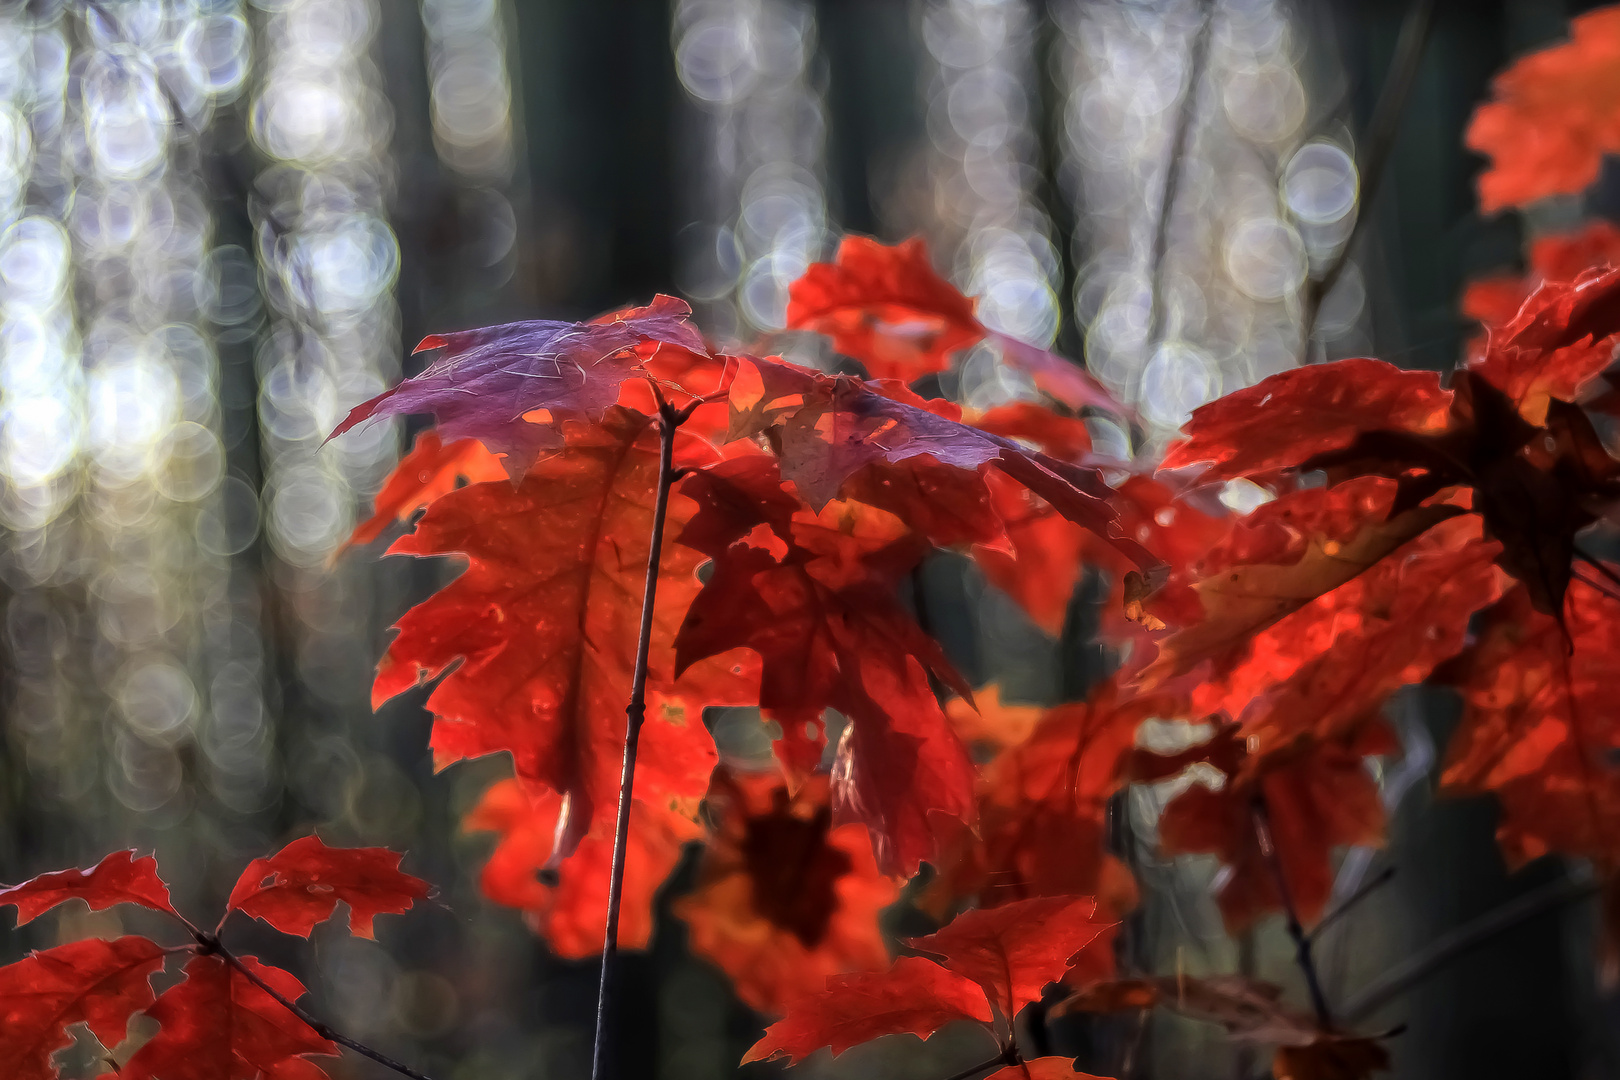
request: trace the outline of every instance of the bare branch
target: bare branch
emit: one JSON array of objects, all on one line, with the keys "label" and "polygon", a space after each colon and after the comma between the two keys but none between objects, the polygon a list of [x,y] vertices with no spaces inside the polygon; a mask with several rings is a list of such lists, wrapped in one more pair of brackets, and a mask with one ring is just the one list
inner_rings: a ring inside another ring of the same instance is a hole
[{"label": "bare branch", "polygon": [[1379,888],[1394,878],[1395,867],[1388,867],[1365,883],[1325,916],[1311,932],[1310,936],[1313,941],[1321,937],[1330,926]]},{"label": "bare branch", "polygon": [[1346,1005],[1345,1014],[1349,1023],[1359,1022],[1462,955],[1525,922],[1596,894],[1600,886],[1594,879],[1567,877],[1531,891],[1440,937],[1406,961],[1396,966],[1369,984]]},{"label": "bare branch", "polygon": [[1307,287],[1302,316],[1302,348],[1308,346],[1324,298],[1342,274],[1362,233],[1371,217],[1371,213],[1433,25],[1437,0],[1414,0],[1404,18],[1388,74],[1365,131],[1356,165],[1361,188],[1358,214],[1349,236],[1325,271]]},{"label": "bare branch", "polygon": [[948,1080],[967,1080],[996,1066],[1018,1064],[1022,1059],[1014,1044],[1009,1043],[1002,1051],[992,1058],[969,1067],[945,1079]]},{"label": "bare branch", "polygon": [[1252,806],[1252,813],[1256,836],[1262,856],[1271,872],[1286,918],[1287,930],[1296,947],[1296,960],[1304,976],[1319,1026],[1325,1030],[1333,1028],[1332,1019],[1312,953],[1312,940],[1300,923],[1270,826],[1268,812],[1263,796],[1257,795]]}]

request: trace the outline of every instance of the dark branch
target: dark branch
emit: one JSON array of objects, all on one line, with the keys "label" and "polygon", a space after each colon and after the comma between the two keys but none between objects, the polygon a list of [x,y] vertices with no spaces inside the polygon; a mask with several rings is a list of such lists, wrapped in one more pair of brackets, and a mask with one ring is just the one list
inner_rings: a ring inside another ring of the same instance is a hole
[{"label": "dark branch", "polygon": [[968,1080],[989,1069],[998,1066],[1018,1064],[1022,1059],[1014,1043],[1009,1043],[1003,1050],[994,1057],[985,1061],[969,1067],[945,1079],[947,1080]]},{"label": "dark branch", "polygon": [[1342,274],[1370,217],[1433,25],[1437,0],[1414,0],[1403,21],[1389,70],[1365,132],[1356,164],[1361,189],[1357,216],[1349,236],[1325,271],[1308,286],[1302,316],[1302,342],[1308,346],[1324,298]]},{"label": "dark branch", "polygon": [[1150,354],[1160,343],[1166,323],[1163,290],[1164,265],[1168,251],[1169,231],[1192,130],[1196,118],[1199,88],[1206,69],[1213,23],[1214,0],[1201,0],[1202,18],[1190,44],[1187,80],[1181,95],[1176,125],[1166,163],[1166,173],[1155,230],[1152,254],[1149,328],[1146,342]]},{"label": "dark branch", "polygon": [[1296,947],[1296,960],[1305,979],[1319,1026],[1324,1029],[1332,1029],[1332,1019],[1314,960],[1311,937],[1306,934],[1299,920],[1280,856],[1275,845],[1264,797],[1257,795],[1252,806],[1252,814],[1256,837],[1262,857],[1270,870],[1285,914],[1287,930]]},{"label": "dark branch", "polygon": [[1359,1022],[1459,957],[1499,935],[1539,916],[1598,893],[1599,884],[1590,878],[1565,878],[1531,891],[1444,935],[1406,961],[1393,968],[1367,986],[1346,1005],[1345,1014],[1350,1023]]},{"label": "dark branch", "polygon": [[217,955],[249,981],[276,1001],[323,1038],[353,1051],[413,1080],[431,1080],[427,1076],[335,1030],[306,1011],[273,988],[220,943],[215,935],[197,931],[196,936],[203,953]]},{"label": "dark branch", "polygon": [[1395,867],[1387,867],[1385,870],[1363,884],[1353,893],[1324,917],[1309,934],[1314,943],[1329,927],[1379,888],[1394,878]]},{"label": "dark branch", "polygon": [[629,824],[640,731],[646,714],[645,693],[656,592],[670,490],[678,475],[672,465],[675,431],[690,413],[664,401],[660,391],[658,414],[660,461],[630,701],[626,708],[627,724],[608,901],[592,1067],[592,1080],[602,1080],[606,1075],[616,967],[617,941]]}]

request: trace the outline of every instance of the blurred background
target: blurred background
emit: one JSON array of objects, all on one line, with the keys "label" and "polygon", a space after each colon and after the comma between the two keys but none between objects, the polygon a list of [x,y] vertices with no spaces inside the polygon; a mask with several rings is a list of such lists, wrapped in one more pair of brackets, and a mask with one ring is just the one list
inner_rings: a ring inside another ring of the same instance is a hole
[{"label": "blurred background", "polygon": [[[1559,37],[1582,4],[1537,0],[1443,1],[1377,201],[1363,208],[1354,161],[1407,5],[1381,0],[0,0],[0,880],[93,861],[114,847],[156,848],[183,911],[216,911],[245,861],[316,827],[330,841],[408,848],[406,868],[439,884],[443,906],[383,921],[380,944],[319,932],[308,945],[235,925],[238,942],[301,973],[318,1012],[350,1035],[455,1080],[585,1076],[596,969],[550,958],[513,913],[481,900],[475,877],[491,838],[461,834],[458,818],[503,767],[482,761],[433,776],[420,693],[372,715],[369,682],[392,620],[443,580],[444,568],[337,551],[406,443],[406,427],[378,424],[321,447],[343,410],[413,371],[405,355],[423,334],[523,317],[580,318],[666,290],[687,297],[716,339],[752,342],[781,329],[789,283],[851,231],[893,240],[918,233],[992,326],[1084,359],[1145,421],[1113,449],[1150,452],[1200,403],[1296,363],[1370,353],[1410,367],[1448,368],[1468,333],[1455,308],[1464,281],[1517,263],[1525,233],[1575,221],[1578,200],[1491,219],[1478,217],[1461,131],[1490,78],[1512,55]],[[1589,913],[1578,908],[1529,921],[1384,1010],[1402,1077],[1620,1076],[1614,1011],[1593,993]],[[1384,779],[1396,820],[1390,850],[1349,856],[1401,871],[1329,945],[1332,992],[1346,996],[1414,947],[1556,874],[1543,865],[1505,879],[1485,804],[1427,805],[1434,742],[1454,720],[1445,702],[1410,693],[1400,718],[1407,758]],[[681,926],[664,915],[651,951],[627,961],[623,1074],[682,1080],[728,1075],[761,1026],[711,967],[685,954]],[[1079,697],[1100,669],[1081,594],[1061,640],[1046,638],[960,559],[929,565],[929,607],[970,679],[1000,682],[1008,699],[1045,704]],[[1145,847],[1136,865],[1159,900],[1141,914],[1149,955],[1229,969],[1240,960],[1203,896],[1212,867],[1159,865]],[[803,1065],[800,1076],[942,1078],[983,1054],[948,1037]],[[1266,1066],[1170,1020],[1131,1076],[1241,1076]],[[939,383],[941,393],[983,407],[1033,392],[991,354],[973,352]],[[116,912],[48,919],[6,936],[7,955],[142,920]],[[1361,217],[1369,218],[1305,341],[1301,306]],[[1291,979],[1287,941],[1261,936],[1244,962],[1281,981]],[[771,338],[772,347],[809,363],[829,361],[817,341]],[[1604,182],[1585,209],[1620,209],[1620,184]],[[1071,1024],[1057,1049],[1082,1054],[1091,1036]],[[384,1075],[352,1060],[337,1075]]]}]

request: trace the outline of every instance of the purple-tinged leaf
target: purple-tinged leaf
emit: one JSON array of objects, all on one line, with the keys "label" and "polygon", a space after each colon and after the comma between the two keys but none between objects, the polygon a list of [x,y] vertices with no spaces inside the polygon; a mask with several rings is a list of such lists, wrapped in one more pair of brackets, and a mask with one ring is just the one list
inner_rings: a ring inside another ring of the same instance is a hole
[{"label": "purple-tinged leaf", "polygon": [[1005,438],[959,422],[950,403],[925,401],[900,387],[866,383],[847,377],[832,377],[774,360],[752,359],[745,363],[731,386],[732,439],[774,430],[780,453],[782,474],[811,506],[818,509],[837,496],[844,482],[861,469],[882,463],[893,465],[925,456],[942,464],[977,473],[991,464],[1049,502],[1061,515],[1102,537],[1136,565],[1148,570],[1160,561],[1122,531],[1110,500],[1122,497],[1104,481],[1099,470],[1057,460]]},{"label": "purple-tinged leaf", "polygon": [[513,480],[521,478],[541,451],[562,447],[561,423],[568,419],[598,420],[619,399],[621,383],[639,368],[638,345],[669,346],[707,356],[700,333],[687,322],[691,310],[683,301],[659,294],[647,307],[627,309],[589,322],[525,321],[425,337],[415,351],[444,348],[445,354],[417,376],[355,407],[329,437],[336,437],[371,417],[431,412],[437,420],[440,438],[446,442],[469,437],[478,439],[491,452],[503,456],[503,464]]}]

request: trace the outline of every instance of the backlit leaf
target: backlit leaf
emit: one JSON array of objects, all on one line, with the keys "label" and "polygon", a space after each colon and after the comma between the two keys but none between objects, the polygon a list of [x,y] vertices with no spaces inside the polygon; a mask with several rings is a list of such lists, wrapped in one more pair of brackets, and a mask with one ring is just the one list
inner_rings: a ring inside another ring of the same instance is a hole
[{"label": "backlit leaf", "polygon": [[372,938],[375,915],[403,913],[430,892],[427,883],[398,870],[402,855],[383,848],[329,848],[315,835],[294,840],[274,856],[253,860],[241,875],[230,896],[226,912],[237,910],[266,922],[282,932],[307,937],[316,924],[332,917],[340,900],[349,907],[349,932],[364,938]]}]

